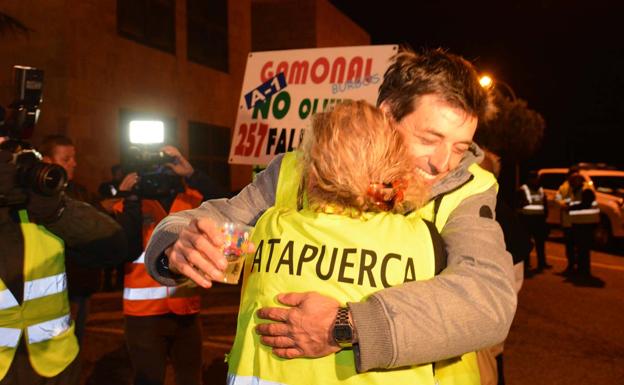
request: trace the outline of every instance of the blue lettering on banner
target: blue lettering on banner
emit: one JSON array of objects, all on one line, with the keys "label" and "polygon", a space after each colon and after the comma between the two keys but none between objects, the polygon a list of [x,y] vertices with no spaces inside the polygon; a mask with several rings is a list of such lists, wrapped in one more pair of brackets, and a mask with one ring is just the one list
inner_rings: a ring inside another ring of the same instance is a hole
[{"label": "blue lettering on banner", "polygon": [[344,83],[335,83],[331,84],[332,90],[332,94],[334,94],[356,89],[367,86],[373,84],[377,84],[380,80],[379,74],[372,74],[374,75],[364,77],[360,79],[348,80]]},{"label": "blue lettering on banner", "polygon": [[247,108],[248,109],[255,107],[257,103],[262,103],[273,95],[285,88],[287,85],[285,76],[283,72],[280,72],[274,77],[268,80],[264,83],[255,89],[251,91],[244,96]]}]

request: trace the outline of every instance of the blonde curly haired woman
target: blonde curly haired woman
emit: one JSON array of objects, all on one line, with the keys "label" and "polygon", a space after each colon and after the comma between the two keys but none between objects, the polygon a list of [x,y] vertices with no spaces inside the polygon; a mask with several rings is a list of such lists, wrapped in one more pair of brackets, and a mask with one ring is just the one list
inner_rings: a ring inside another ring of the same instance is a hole
[{"label": "blonde curly haired woman", "polygon": [[435,228],[418,217],[415,212],[425,201],[429,191],[414,172],[413,162],[399,132],[382,111],[363,101],[341,103],[332,110],[315,116],[299,151],[285,155],[281,165],[275,206],[267,210],[257,222],[252,239],[258,249],[245,260],[243,288],[235,342],[229,357],[228,384],[375,384],[406,383],[433,384],[433,369],[429,364],[384,371],[358,373],[353,364],[358,347],[356,337],[346,343],[328,335],[334,347],[334,353],[321,358],[285,360],[272,355],[271,348],[261,344],[255,328],[260,321],[255,312],[261,307],[279,306],[274,297],[284,291],[303,292],[313,290],[340,300],[341,307],[350,301],[359,301],[377,291],[409,281],[429,279],[443,268],[443,252]]}]

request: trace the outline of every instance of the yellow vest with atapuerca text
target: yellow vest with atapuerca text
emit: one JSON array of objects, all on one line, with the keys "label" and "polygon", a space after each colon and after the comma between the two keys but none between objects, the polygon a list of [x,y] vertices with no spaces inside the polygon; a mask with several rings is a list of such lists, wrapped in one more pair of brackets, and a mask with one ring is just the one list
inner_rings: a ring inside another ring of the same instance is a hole
[{"label": "yellow vest with atapuerca text", "polygon": [[[435,264],[429,232],[415,214],[406,217],[388,214],[371,215],[366,221],[310,212],[306,210],[294,212],[302,196],[297,194],[301,176],[297,167],[296,154],[292,153],[283,156],[276,196],[276,206],[268,210],[258,222],[252,238],[258,246],[262,241],[262,256],[257,253],[246,260],[240,313],[236,340],[229,359],[229,384],[363,384],[410,384],[475,385],[481,383],[475,353],[468,353],[456,358],[425,365],[357,374],[352,350],[344,350],[324,358],[284,360],[272,355],[270,349],[260,344],[253,328],[259,321],[255,315],[256,309],[266,306],[279,306],[274,297],[281,292],[314,291],[334,297],[344,303],[363,300],[366,296],[391,285],[397,285],[412,279],[420,280],[433,278]],[[440,231],[451,213],[466,197],[483,192],[496,185],[496,181],[492,175],[474,164],[470,169],[473,176],[469,182],[422,208],[417,214],[433,222]],[[375,249],[377,271],[372,267],[372,277],[379,277],[383,274],[394,274],[392,279],[384,278],[388,285],[380,284],[381,279],[370,279],[369,268],[372,264],[364,251]],[[287,236],[275,237],[280,234],[297,234],[291,245]],[[337,264],[331,271],[329,263],[335,252]],[[388,258],[388,254],[399,254],[403,258],[395,260]],[[379,264],[386,260],[385,271]],[[402,260],[404,264],[389,265]],[[321,254],[326,261],[318,261]],[[387,258],[380,260],[378,254]],[[390,249],[395,251],[384,255]]]},{"label": "yellow vest with atapuerca text", "polygon": [[65,269],[64,246],[62,241],[42,227],[28,222],[26,211],[19,211],[20,224],[24,240],[24,291],[22,305],[19,304],[4,282],[0,278],[0,380],[5,376],[10,367],[21,338],[25,340],[32,368],[42,377],[54,377],[66,368],[78,355],[79,349],[70,315]]},{"label": "yellow vest with atapuerca text", "polygon": [[285,360],[273,355],[270,348],[260,343],[255,327],[260,321],[255,314],[260,307],[281,306],[275,299],[279,293],[314,291],[335,298],[344,305],[348,302],[361,301],[379,290],[409,281],[431,279],[435,273],[435,260],[430,231],[425,223],[415,215],[410,217],[390,213],[365,214],[361,219],[314,212],[305,208],[299,211],[291,198],[297,195],[298,183],[290,183],[299,177],[294,154],[288,154],[283,159],[278,182],[275,206],[267,210],[257,222],[252,238],[257,247],[255,254],[246,257],[241,302],[239,313],[236,338],[229,359],[229,384],[287,384],[291,385],[336,384],[419,384],[434,385],[433,369],[431,364],[382,371],[356,372],[353,350],[345,349],[325,357],[312,359],[304,358]]}]

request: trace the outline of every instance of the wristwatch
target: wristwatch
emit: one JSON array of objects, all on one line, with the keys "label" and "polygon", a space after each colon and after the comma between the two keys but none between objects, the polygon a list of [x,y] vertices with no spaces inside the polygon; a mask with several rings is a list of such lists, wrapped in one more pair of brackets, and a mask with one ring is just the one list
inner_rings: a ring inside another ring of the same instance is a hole
[{"label": "wristwatch", "polygon": [[339,307],[337,315],[334,323],[333,332],[332,330],[333,337],[337,344],[342,348],[351,348],[354,343],[356,343],[356,335],[355,330],[353,326],[350,322],[349,315],[349,309],[346,307]]}]

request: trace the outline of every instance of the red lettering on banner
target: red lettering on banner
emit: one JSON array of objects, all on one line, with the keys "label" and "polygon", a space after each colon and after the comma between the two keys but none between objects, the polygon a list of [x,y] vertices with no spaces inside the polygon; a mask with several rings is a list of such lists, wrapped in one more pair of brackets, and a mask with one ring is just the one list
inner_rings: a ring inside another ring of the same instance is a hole
[{"label": "red lettering on banner", "polygon": [[269,79],[275,76],[273,72],[272,73],[271,68],[273,65],[273,61],[267,61],[263,66],[261,70],[261,79],[262,83],[266,82]]},{"label": "red lettering on banner", "polygon": [[356,56],[348,60],[344,56],[334,58],[330,61],[327,57],[320,57],[314,60],[311,65],[309,60],[281,61],[274,67],[274,61],[267,61],[261,68],[260,77],[263,83],[282,71],[288,80],[288,84],[306,84],[308,80],[308,76],[313,83],[318,84],[325,82],[329,77],[329,82],[334,84],[349,81],[361,81],[372,76],[372,69],[373,59],[360,56]]},{"label": "red lettering on banner", "polygon": [[[330,83],[343,83],[344,81],[344,74],[346,65],[346,61],[344,57],[339,57],[334,60],[332,67]],[[336,79],[336,73],[339,69],[339,72],[340,70],[337,81]]]},{"label": "red lettering on banner", "polygon": [[238,131],[238,142],[234,150],[234,154],[238,156],[251,156],[253,152],[253,156],[258,157],[268,131],[268,125],[264,123],[257,123],[255,122],[248,125],[246,124],[241,124]]},{"label": "red lettering on banner", "polygon": [[289,71],[288,84],[305,84],[307,79],[308,69],[309,66],[307,61],[296,61],[291,64]]},{"label": "red lettering on banner", "polygon": [[[323,82],[326,78],[329,72],[330,65],[328,59],[324,57],[319,57],[313,62],[311,69],[311,79],[314,83],[318,84]],[[317,70],[321,65],[323,71],[320,75],[317,74]]]},{"label": "red lettering on banner", "polygon": [[350,81],[357,80],[361,79],[363,62],[361,57],[357,57],[352,59],[349,65],[347,76],[347,81]]},{"label": "red lettering on banner", "polygon": [[237,155],[242,156],[245,150],[244,142],[247,135],[247,125],[243,123],[239,128],[238,132],[239,134],[239,140],[237,145],[236,146],[234,151],[235,155]]}]

